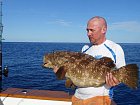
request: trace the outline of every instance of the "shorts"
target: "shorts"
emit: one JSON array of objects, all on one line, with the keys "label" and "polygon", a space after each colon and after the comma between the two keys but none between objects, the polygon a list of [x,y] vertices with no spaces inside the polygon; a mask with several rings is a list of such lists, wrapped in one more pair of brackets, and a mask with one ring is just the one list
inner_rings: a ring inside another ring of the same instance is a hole
[{"label": "shorts", "polygon": [[[98,96],[91,98],[83,100],[81,99],[76,98],[78,97],[72,96],[72,105],[111,105],[111,98],[110,100],[109,96]],[[114,104],[113,103],[113,105],[114,105]]]}]

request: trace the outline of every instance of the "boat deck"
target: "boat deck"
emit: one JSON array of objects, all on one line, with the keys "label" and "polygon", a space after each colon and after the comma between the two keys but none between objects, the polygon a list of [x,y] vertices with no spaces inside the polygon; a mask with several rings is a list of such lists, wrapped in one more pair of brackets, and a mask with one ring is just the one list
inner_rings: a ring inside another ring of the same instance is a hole
[{"label": "boat deck", "polygon": [[[27,89],[13,88],[9,88],[6,90],[1,92],[0,95],[1,100],[0,105],[57,105],[55,104],[60,105],[71,105],[71,95],[68,94],[68,93],[61,91],[57,91],[43,90],[39,90]],[[10,103],[12,102],[13,104]],[[13,103],[14,102],[16,103]]]}]

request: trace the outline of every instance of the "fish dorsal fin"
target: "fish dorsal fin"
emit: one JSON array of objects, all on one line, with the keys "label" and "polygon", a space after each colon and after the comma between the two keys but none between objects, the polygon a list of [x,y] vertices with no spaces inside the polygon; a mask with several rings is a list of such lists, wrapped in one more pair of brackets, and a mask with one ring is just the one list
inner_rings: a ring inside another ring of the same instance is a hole
[{"label": "fish dorsal fin", "polygon": [[107,57],[103,57],[101,58],[100,58],[98,63],[100,64],[98,65],[104,65],[110,68],[113,68],[117,65],[115,65],[113,60],[111,58]]},{"label": "fish dorsal fin", "polygon": [[64,66],[61,66],[56,73],[57,78],[61,80],[65,78],[66,71]]}]

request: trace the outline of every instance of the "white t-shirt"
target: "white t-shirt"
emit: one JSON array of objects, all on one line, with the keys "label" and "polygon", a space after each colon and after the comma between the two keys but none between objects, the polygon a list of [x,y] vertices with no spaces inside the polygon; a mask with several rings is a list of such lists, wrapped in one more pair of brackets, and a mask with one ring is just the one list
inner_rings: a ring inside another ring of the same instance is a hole
[{"label": "white t-shirt", "polygon": [[[84,53],[91,55],[97,59],[101,58],[105,56],[106,57],[110,57],[115,63],[117,68],[119,68],[125,65],[125,61],[123,49],[122,50],[121,46],[109,40],[106,40],[105,42],[99,45],[93,45],[90,47],[87,45],[86,45],[82,48],[82,52],[86,52]],[[109,91],[109,89],[105,84],[104,86],[98,87],[93,87],[81,88],[77,88],[75,92],[75,96],[80,99],[85,99],[97,96],[103,96],[108,95]]]}]

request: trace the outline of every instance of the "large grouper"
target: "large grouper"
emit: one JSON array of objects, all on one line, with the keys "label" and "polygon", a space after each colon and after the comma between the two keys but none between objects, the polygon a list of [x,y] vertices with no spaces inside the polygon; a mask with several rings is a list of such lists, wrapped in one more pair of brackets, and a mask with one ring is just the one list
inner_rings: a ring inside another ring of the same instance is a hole
[{"label": "large grouper", "polygon": [[83,53],[79,52],[61,51],[55,51],[57,52],[49,53],[45,54],[43,58],[43,67],[53,69],[57,67],[58,69],[56,73],[57,78],[60,79],[65,79],[66,77],[66,87],[71,87],[72,85],[73,84],[78,87],[99,87],[105,84],[105,78],[107,74],[111,72],[113,76],[114,76],[121,82],[127,85],[132,88],[137,88],[138,86],[138,75],[139,69],[137,65],[138,64],[129,64],[120,68],[117,69],[112,59],[107,57],[103,57],[99,59],[96,59],[90,55]]}]

